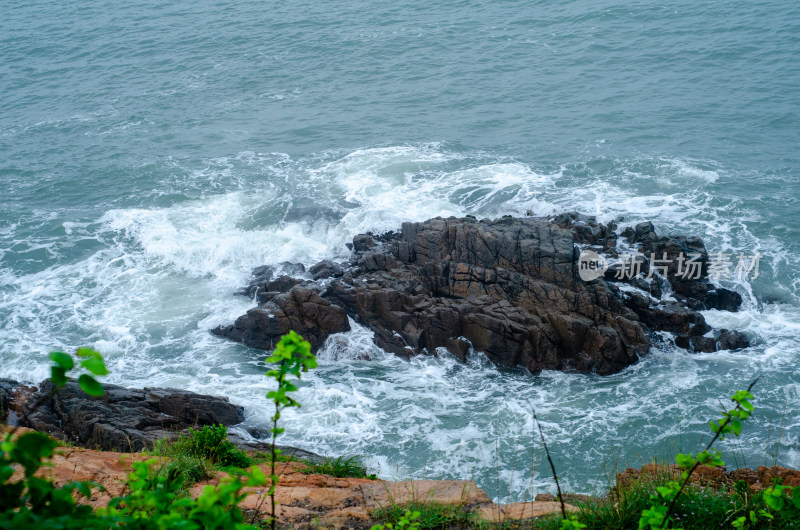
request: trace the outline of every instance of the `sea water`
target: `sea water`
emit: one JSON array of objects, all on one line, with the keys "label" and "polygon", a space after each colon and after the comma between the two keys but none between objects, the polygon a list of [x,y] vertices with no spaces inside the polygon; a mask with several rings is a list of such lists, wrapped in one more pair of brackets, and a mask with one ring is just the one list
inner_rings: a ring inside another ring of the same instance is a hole
[{"label": "sea water", "polygon": [[757,279],[721,281],[745,297],[741,312],[704,311],[710,325],[748,332],[751,348],[696,355],[674,347],[666,334],[640,362],[613,376],[498,369],[476,351],[464,364],[446,356],[400,359],[373,346],[370,332],[354,323],[353,331],[333,337],[319,353],[320,368],[306,375],[298,397],[304,407],[285,414],[283,442],[329,455],[360,455],[383,478],[472,478],[496,500],[523,500],[554,488],[532,423],[532,406],[537,411],[565,489],[584,492],[603,491],[616,470],[696,449],[710,437],[706,421],[717,416],[721,401],[759,375],[755,413],[740,438],[719,444],[730,467],[772,465],[800,466],[800,157],[797,146],[800,123],[800,6],[791,2],[487,2],[256,2],[130,3],[111,1],[88,4],[0,3],[0,376],[35,382],[48,376],[48,351],[88,345],[104,353],[111,373],[104,381],[136,387],[166,386],[228,396],[247,410],[242,432],[268,428],[264,353],[209,335],[209,328],[230,322],[254,304],[234,294],[257,265],[347,258],[353,234],[397,230],[402,222],[452,215],[541,215],[576,210],[624,227],[651,220],[660,234],[700,235],[711,252],[763,254]]}]

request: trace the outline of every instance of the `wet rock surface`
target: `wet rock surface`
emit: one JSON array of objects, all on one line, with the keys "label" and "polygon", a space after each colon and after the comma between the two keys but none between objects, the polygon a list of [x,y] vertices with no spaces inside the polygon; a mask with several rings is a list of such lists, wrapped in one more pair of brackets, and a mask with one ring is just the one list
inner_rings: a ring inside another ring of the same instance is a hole
[{"label": "wet rock surface", "polygon": [[[9,409],[15,413],[20,425],[93,449],[120,451],[136,451],[149,447],[159,438],[170,437],[190,427],[216,424],[231,425],[241,423],[244,419],[243,408],[230,403],[227,398],[197,394],[192,392],[159,388],[129,389],[114,385],[103,384],[105,395],[97,398],[86,395],[75,382],[70,382],[55,395],[48,397],[53,387],[49,380],[35,386],[23,385],[4,379],[1,388],[9,396]],[[30,408],[34,411],[25,417]]]},{"label": "wet rock surface", "polygon": [[[603,225],[591,217],[571,212],[551,218],[435,218],[421,223],[404,223],[400,232],[381,235],[363,234],[353,237],[353,256],[347,263],[320,262],[302,275],[276,281],[266,267],[255,270],[253,282],[242,291],[260,304],[232,324],[211,330],[216,334],[267,350],[290,328],[308,338],[316,350],[330,334],[349,330],[348,316],[373,331],[375,344],[398,355],[435,354],[440,347],[463,360],[472,349],[482,351],[497,365],[523,367],[536,374],[543,369],[572,370],[602,374],[612,374],[636,362],[658,338],[656,331],[671,332],[678,347],[704,352],[748,346],[747,336],[732,330],[712,330],[698,310],[707,309],[737,310],[742,301],[739,293],[713,285],[707,280],[709,257],[702,240],[691,236],[658,237],[652,223],[642,223],[617,234],[615,224]],[[602,277],[586,282],[578,274],[580,251],[586,247],[611,260],[618,260],[625,249],[639,252],[634,268],[622,262],[613,263]],[[691,256],[692,275],[685,274]]]}]

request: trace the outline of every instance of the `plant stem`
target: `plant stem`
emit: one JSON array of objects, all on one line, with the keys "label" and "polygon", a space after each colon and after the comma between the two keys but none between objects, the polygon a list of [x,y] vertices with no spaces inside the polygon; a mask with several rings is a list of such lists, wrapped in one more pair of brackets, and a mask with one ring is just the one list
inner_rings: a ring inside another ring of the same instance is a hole
[{"label": "plant stem", "polygon": [[[270,490],[271,506],[271,529],[276,530],[277,525],[276,514],[275,492],[277,487],[278,478],[275,474],[275,465],[277,456],[276,451],[277,425],[280,414],[279,402],[275,400],[275,413],[273,417],[272,442],[271,447],[271,467],[270,476],[272,483]],[[283,382],[284,375],[282,372],[278,379],[278,387],[280,388]]]},{"label": "plant stem", "polygon": [[[702,464],[696,461],[689,470],[685,478],[681,484],[677,493],[673,498],[662,521],[661,528],[665,528],[671,514],[676,504],[678,499],[688,483],[690,478],[696,469]],[[731,421],[731,417],[727,412],[723,420],[714,436],[703,451],[709,451],[714,444],[724,432],[724,427]],[[747,391],[749,392],[760,378],[757,378],[748,386]],[[737,403],[734,410],[738,410],[741,409],[741,404]]]},{"label": "plant stem", "polygon": [[277,481],[275,477],[276,446],[277,431],[276,433],[279,408],[277,401],[275,404],[275,414],[273,418],[273,427],[271,453],[271,470],[270,475],[272,483],[272,487],[270,488],[271,506],[271,526],[272,530],[276,530],[276,513],[275,492],[277,485]]},{"label": "plant stem", "polygon": [[531,407],[534,420],[538,428],[541,440],[556,484],[558,496],[558,500],[560,504],[561,512],[564,519],[568,518],[567,517],[566,511],[555,467],[545,440],[542,429],[535,412],[535,408],[529,403]]}]

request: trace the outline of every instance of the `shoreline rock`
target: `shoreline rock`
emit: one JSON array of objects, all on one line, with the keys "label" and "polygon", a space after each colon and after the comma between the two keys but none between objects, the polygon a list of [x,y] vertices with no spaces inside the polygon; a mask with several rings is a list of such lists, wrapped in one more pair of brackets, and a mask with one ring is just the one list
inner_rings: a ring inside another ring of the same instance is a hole
[{"label": "shoreline rock", "polygon": [[[73,380],[48,400],[47,398],[53,387],[51,382],[47,380],[35,386],[24,385],[4,378],[0,383],[0,394],[6,397],[8,412],[15,414],[12,422],[91,449],[119,451],[137,451],[151,447],[157,439],[173,437],[189,427],[217,424],[229,426],[244,421],[244,408],[230,403],[228,398],[204,395],[181,390],[158,388],[132,389],[104,383],[105,394],[101,397],[91,397],[85,394]],[[24,420],[26,412],[42,399],[43,403]]]},{"label": "shoreline rock", "polygon": [[[598,224],[594,218],[571,212],[551,218],[515,218],[508,216],[498,219],[436,218],[420,223],[403,223],[401,231],[379,235],[360,234],[353,238],[353,257],[345,265],[324,261],[310,268],[313,279],[281,276],[273,280],[273,271],[264,265],[255,270],[253,283],[241,291],[259,303],[231,325],[214,328],[212,333],[268,351],[290,328],[307,337],[316,351],[331,334],[349,330],[348,316],[373,331],[376,345],[403,357],[434,353],[442,347],[463,361],[471,349],[483,351],[492,362],[505,367],[523,367],[535,374],[544,369],[568,370],[605,375],[617,373],[647,353],[659,330],[674,333],[677,347],[704,352],[747,347],[749,338],[737,331],[712,330],[698,310],[710,308],[735,311],[741,304],[740,294],[712,285],[707,278],[709,257],[702,240],[696,237],[658,237],[651,223],[642,223],[617,235],[615,224]],[[679,254],[697,253],[701,279],[681,279],[672,268],[665,279],[657,274],[645,278],[651,267],[643,256],[639,276],[618,278],[613,266],[604,276],[587,283],[579,278],[577,266],[581,248],[589,248],[610,258],[618,257],[621,238],[634,249],[675,260]]]}]

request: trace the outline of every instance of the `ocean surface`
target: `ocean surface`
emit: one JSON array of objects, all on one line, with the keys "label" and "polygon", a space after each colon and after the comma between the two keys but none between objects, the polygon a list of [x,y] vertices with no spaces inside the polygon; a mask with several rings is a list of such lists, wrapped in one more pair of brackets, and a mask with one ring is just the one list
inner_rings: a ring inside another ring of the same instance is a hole
[{"label": "ocean surface", "polygon": [[763,254],[758,279],[722,282],[746,298],[741,313],[704,312],[711,325],[747,331],[754,345],[742,351],[690,355],[665,339],[637,364],[610,378],[553,371],[535,375],[492,367],[476,352],[465,365],[448,358],[399,359],[376,349],[363,327],[334,338],[320,353],[320,368],[309,374],[298,396],[304,408],[286,414],[284,442],[331,455],[360,454],[381,477],[472,478],[497,500],[524,500],[554,487],[532,425],[530,405],[535,405],[566,490],[601,492],[618,469],[696,449],[710,437],[705,421],[716,416],[721,401],[759,375],[755,414],[740,438],[719,444],[730,467],[777,463],[800,468],[800,59],[800,3],[783,1],[593,1],[292,2],[122,2],[113,0],[88,3],[0,3],[0,376],[35,382],[48,375],[47,351],[88,345],[104,353],[112,373],[105,381],[132,386],[167,386],[225,395],[246,408],[248,428],[265,427],[270,415],[263,353],[213,336],[207,330],[233,320],[253,303],[234,294],[257,265],[347,258],[346,244],[356,233],[397,229],[402,222],[451,215],[501,216],[576,210],[627,226],[650,219],[662,234],[700,235],[711,252]]}]

